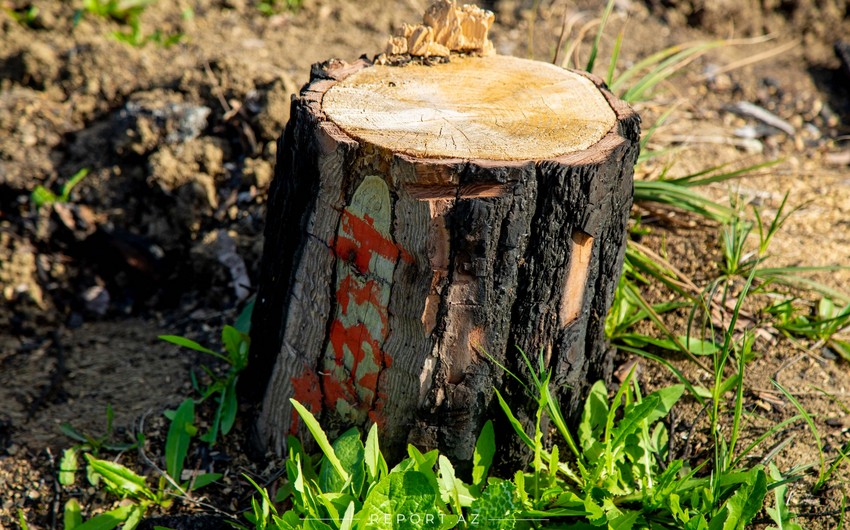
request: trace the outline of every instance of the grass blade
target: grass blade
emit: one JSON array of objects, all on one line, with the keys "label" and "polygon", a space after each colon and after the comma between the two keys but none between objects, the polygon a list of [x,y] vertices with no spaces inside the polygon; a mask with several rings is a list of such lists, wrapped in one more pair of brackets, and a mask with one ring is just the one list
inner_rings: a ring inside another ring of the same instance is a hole
[{"label": "grass blade", "polygon": [[615,2],[614,0],[608,0],[600,22],[594,42],[592,46],[589,58],[585,70],[592,73],[595,62],[598,52],[599,45],[601,41],[607,21],[614,6]]},{"label": "grass blade", "polygon": [[176,411],[169,427],[165,445],[166,471],[171,478],[179,482],[191,438],[196,432],[194,425],[194,401],[190,398],[183,401]]},{"label": "grass blade", "polygon": [[290,401],[295,408],[321,449],[328,461],[345,483],[349,480],[349,475],[337,457],[331,444],[315,417],[302,405],[294,399],[290,398]]},{"label": "grass blade", "polygon": [[783,394],[795,407],[806,422],[815,440],[819,459],[819,479],[815,486],[815,492],[822,484],[821,480],[826,471],[825,459],[823,451],[823,445],[817,428],[812,417],[808,412],[793,395],[774,379],[770,382],[779,389]]}]

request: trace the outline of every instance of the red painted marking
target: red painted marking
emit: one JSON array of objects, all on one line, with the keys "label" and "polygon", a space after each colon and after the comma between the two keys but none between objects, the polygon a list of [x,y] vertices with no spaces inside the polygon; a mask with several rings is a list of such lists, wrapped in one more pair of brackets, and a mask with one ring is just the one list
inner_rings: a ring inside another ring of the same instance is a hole
[{"label": "red painted marking", "polygon": [[[330,245],[339,263],[348,263],[350,268],[337,266],[340,273],[336,289],[337,315],[331,325],[329,336],[329,347],[325,354],[325,370],[331,372],[322,378],[323,405],[331,410],[336,410],[340,399],[348,405],[340,410],[351,407],[361,412],[379,426],[385,424],[381,412],[387,399],[386,394],[377,392],[380,371],[391,366],[392,360],[381,348],[388,334],[388,310],[381,298],[391,279],[378,277],[374,268],[376,258],[385,260],[394,265],[400,260],[412,264],[413,256],[375,228],[375,219],[366,213],[361,217],[346,208],[342,213],[340,228],[335,239]],[[371,323],[372,330],[354,315],[366,315],[376,316],[381,326]],[[367,310],[358,313],[357,308]]]},{"label": "red painted marking", "polygon": [[[293,389],[293,397],[303,405],[315,415],[321,413],[322,403],[322,396],[320,384],[318,376],[314,371],[307,368],[301,375],[290,379]],[[298,415],[293,412],[290,433],[294,435],[297,434],[299,419]]]},{"label": "red painted marking", "polygon": [[[350,276],[346,276],[339,282],[339,286],[336,294],[337,302],[342,311],[342,314],[348,314],[349,309],[349,305],[352,301],[356,305],[370,304],[380,309],[380,287],[376,281],[372,279],[368,280],[361,286],[357,285],[361,282],[355,280]],[[387,326],[386,311],[379,311],[384,326]]]},{"label": "red painted marking", "polygon": [[374,228],[374,221],[367,214],[363,220],[346,210],[342,214],[342,232],[349,233],[351,237],[339,234],[333,246],[336,256],[346,259],[352,260],[356,268],[362,273],[369,271],[370,262],[374,254],[384,257],[394,263],[400,258],[409,263],[413,262],[412,256],[405,250]]}]

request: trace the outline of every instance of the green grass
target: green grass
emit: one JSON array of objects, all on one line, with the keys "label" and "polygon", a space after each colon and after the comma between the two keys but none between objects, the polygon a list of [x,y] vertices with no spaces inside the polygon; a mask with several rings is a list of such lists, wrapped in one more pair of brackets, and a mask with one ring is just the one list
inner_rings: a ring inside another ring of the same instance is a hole
[{"label": "green grass", "polygon": [[66,203],[70,201],[73,189],[88,175],[89,171],[86,167],[76,172],[62,187],[59,196],[47,188],[41,185],[36,186],[30,196],[30,201],[37,209],[47,204],[60,203]]},{"label": "green grass", "polygon": [[[135,47],[141,47],[149,43],[153,43],[165,47],[171,46],[183,41],[186,37],[181,33],[166,34],[158,29],[146,34],[142,29],[141,18],[144,12],[150,5],[154,4],[157,0],[84,0],[82,8],[77,10],[75,17],[75,26],[85,14],[110,19],[128,27],[128,30],[113,31],[109,34],[113,39]],[[182,15],[184,19],[194,16],[193,11],[185,9]]]},{"label": "green grass", "polygon": [[303,6],[303,0],[262,0],[257,3],[257,8],[264,16],[271,16],[282,11],[288,11],[292,12],[297,11]]}]

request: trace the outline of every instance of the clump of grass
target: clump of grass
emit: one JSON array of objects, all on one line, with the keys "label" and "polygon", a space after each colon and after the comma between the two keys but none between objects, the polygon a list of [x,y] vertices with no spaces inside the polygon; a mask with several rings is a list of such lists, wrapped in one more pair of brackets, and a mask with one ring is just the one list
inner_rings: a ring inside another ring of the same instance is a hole
[{"label": "clump of grass", "polygon": [[141,23],[141,17],[146,8],[153,4],[157,0],[84,0],[82,9],[78,10],[75,16],[75,25],[85,13],[113,20],[129,27],[128,31],[115,31],[110,33],[111,38],[135,47],[140,47],[152,43],[165,47],[173,45],[183,41],[185,36],[181,33],[166,34],[157,29],[150,33],[144,33]]},{"label": "clump of grass", "polygon": [[288,11],[298,11],[303,5],[303,0],[262,0],[256,5],[259,12],[266,16],[271,16],[283,10]]},{"label": "clump of grass", "polygon": [[37,24],[38,16],[40,12],[38,6],[32,5],[31,5],[20,8],[4,7],[3,10],[15,21],[23,26],[30,28],[35,28]]},{"label": "clump of grass", "polygon": [[[666,366],[707,414],[713,450],[711,478],[706,487],[705,507],[723,497],[725,476],[740,472],[743,459],[757,446],[791,423],[805,421],[813,431],[820,454],[815,491],[822,489],[845,459],[845,450],[829,463],[823,459],[821,443],[810,415],[786,392],[786,397],[797,407],[798,414],[773,426],[742,450],[746,365],[755,355],[754,317],[743,310],[744,302],[760,292],[778,296],[777,288],[796,288],[822,295],[816,308],[803,315],[798,297],[781,296],[781,301],[761,310],[773,318],[775,328],[789,336],[807,338],[850,359],[850,342],[841,335],[850,325],[850,299],[846,294],[807,278],[809,272],[833,270],[841,267],[767,267],[770,243],[795,209],[788,208],[786,194],[773,217],[766,219],[757,207],[747,212],[743,203],[735,196],[730,205],[720,204],[699,192],[698,187],[733,180],[768,168],[782,161],[774,160],[733,170],[729,165],[711,167],[682,177],[670,178],[666,167],[657,178],[635,180],[636,211],[665,212],[686,212],[719,226],[722,257],[718,275],[705,286],[698,286],[659,255],[632,241],[628,241],[623,275],[616,290],[612,310],[606,321],[606,334],[620,350],[649,358]],[[655,94],[658,87],[709,51],[725,46],[762,42],[767,38],[694,42],[668,47],[641,60],[618,74],[617,63],[625,35],[621,31],[614,44],[605,77],[610,90],[630,103],[644,102]],[[598,28],[585,68],[591,72],[598,61],[598,50],[613,2],[609,1],[601,17],[584,25],[573,42],[566,39],[579,19],[566,17],[556,59],[565,67],[578,64],[579,45],[589,31]],[[795,477],[783,477],[773,468],[770,475],[748,486],[761,490],[766,482],[777,488],[776,506],[770,516],[783,527],[794,527],[784,501],[784,484]],[[691,380],[663,355],[665,349],[685,356],[711,377],[709,386]],[[672,114],[674,107],[665,110],[642,137],[639,166],[664,151],[647,151],[649,138]],[[664,313],[689,311],[686,333],[675,332],[665,324]],[[652,304],[646,300],[643,289],[653,283],[669,290],[672,301]],[[645,320],[652,323],[656,333],[647,334],[634,331],[637,324]],[[695,324],[697,315],[702,315],[701,327]],[[716,503],[708,512],[718,514]],[[726,396],[730,393],[735,397],[727,403]],[[755,489],[742,490],[753,496]]]}]

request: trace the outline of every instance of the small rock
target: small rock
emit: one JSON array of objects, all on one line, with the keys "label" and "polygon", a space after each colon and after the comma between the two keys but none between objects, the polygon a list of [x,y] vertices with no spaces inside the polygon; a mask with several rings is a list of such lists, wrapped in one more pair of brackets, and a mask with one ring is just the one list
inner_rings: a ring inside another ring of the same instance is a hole
[{"label": "small rock", "polygon": [[211,112],[209,107],[184,102],[182,95],[171,91],[156,90],[136,93],[116,115],[112,126],[115,132],[112,140],[114,151],[120,155],[132,153],[142,155],[147,153],[161,143],[181,144],[199,137],[207,126],[207,120]]},{"label": "small rock", "polygon": [[105,315],[108,311],[110,300],[111,299],[108,291],[100,285],[95,285],[86,289],[81,296],[87,310],[99,316]]},{"label": "small rock", "polygon": [[239,301],[245,299],[250,293],[251,283],[244,260],[239,254],[234,235],[224,230],[217,230],[207,234],[201,241],[194,245],[191,251],[196,266],[203,274],[203,269],[209,269],[214,268],[216,262],[226,268],[235,297]]}]

